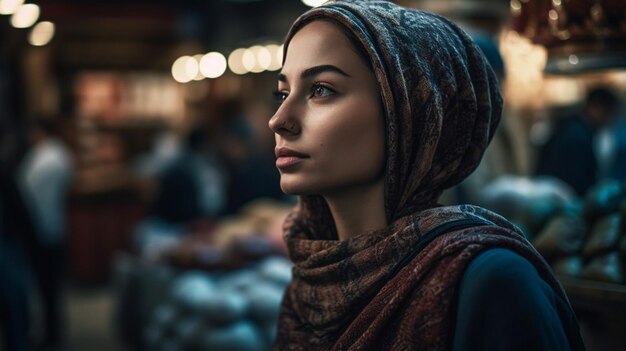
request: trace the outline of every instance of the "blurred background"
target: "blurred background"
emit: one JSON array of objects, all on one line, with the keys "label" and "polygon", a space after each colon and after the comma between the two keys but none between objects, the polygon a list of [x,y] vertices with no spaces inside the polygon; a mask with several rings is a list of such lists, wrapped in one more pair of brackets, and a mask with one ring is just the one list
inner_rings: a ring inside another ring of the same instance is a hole
[{"label": "blurred background", "polygon": [[[312,0],[116,0],[0,0],[0,350],[269,350],[274,339],[278,307],[292,270],[282,240],[281,225],[295,199],[281,194],[274,165],[273,136],[266,125],[276,107],[271,98],[282,63],[282,39],[295,17],[321,2]],[[626,350],[626,189],[626,5],[623,0],[397,0],[399,4],[444,14],[467,30],[485,54],[500,79],[506,105],[501,125],[479,168],[467,180],[444,194],[442,204],[471,203],[485,206],[513,220],[551,264],[572,300],[589,350]]]}]

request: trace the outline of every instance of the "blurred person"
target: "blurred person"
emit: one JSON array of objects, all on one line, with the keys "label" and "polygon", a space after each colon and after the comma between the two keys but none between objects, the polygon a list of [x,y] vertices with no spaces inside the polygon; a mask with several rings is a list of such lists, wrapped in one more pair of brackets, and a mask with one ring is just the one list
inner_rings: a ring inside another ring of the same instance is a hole
[{"label": "blurred person", "polygon": [[195,126],[189,129],[182,140],[173,133],[169,133],[166,138],[161,137],[157,138],[158,143],[149,157],[143,159],[140,165],[142,174],[155,179],[156,183],[155,195],[150,206],[149,215],[134,228],[134,245],[141,256],[149,260],[158,260],[163,252],[174,246],[182,240],[185,234],[195,230],[202,230],[212,225],[214,221],[225,209],[227,198],[227,180],[222,162],[213,147],[211,139],[204,126]]},{"label": "blurred person", "polygon": [[[612,118],[609,124],[597,131],[597,135],[594,139],[594,151],[598,159],[598,176],[599,180],[603,180],[610,179],[620,181],[626,180],[626,116],[622,113],[617,113],[615,118]],[[620,102],[618,106],[622,107]]]},{"label": "blurred person", "polygon": [[228,204],[225,214],[237,213],[244,205],[255,199],[262,198],[270,198],[284,201],[285,197],[279,186],[279,175],[272,163],[274,157],[272,148],[268,149],[256,133],[254,127],[244,115],[232,115],[224,127],[221,144],[222,150],[228,165],[230,182],[228,190]]},{"label": "blurred person", "polygon": [[293,263],[293,277],[283,297],[275,350],[584,350],[575,316],[563,289],[547,264],[514,224],[494,213],[474,205],[440,206],[438,200],[443,190],[459,183],[477,167],[501,117],[502,101],[496,77],[479,49],[462,29],[443,17],[383,1],[336,0],[311,9],[297,19],[286,36],[283,62],[275,95],[280,105],[268,124],[275,134],[276,166],[279,170],[282,191],[299,196],[298,203],[284,223],[284,237]]},{"label": "blurred person", "polygon": [[157,132],[152,141],[150,150],[146,153],[138,157],[133,163],[133,169],[139,176],[151,179],[156,179],[163,171],[177,156],[181,151],[181,142],[180,138],[172,129],[166,128],[165,130]]},{"label": "blurred person", "polygon": [[588,189],[600,179],[600,165],[598,159],[598,132],[612,124],[615,119],[619,104],[617,97],[610,89],[603,87],[595,87],[588,92],[583,108],[580,112],[553,121],[554,127],[550,136],[545,144],[538,150],[536,170],[534,174],[553,176],[562,180],[571,186],[579,196],[584,196]]},{"label": "blurred person", "polygon": [[38,118],[34,120],[30,136],[32,143],[20,166],[18,182],[26,204],[33,221],[36,233],[36,237],[33,255],[33,272],[41,296],[44,315],[44,332],[41,348],[44,349],[60,347],[63,342],[64,324],[63,297],[62,293],[66,267],[67,241],[66,234],[66,204],[68,199],[73,171],[73,164],[70,152],[58,135],[57,122],[51,119]]},{"label": "blurred person", "polygon": [[[4,349],[14,351],[23,351],[30,350],[29,334],[30,324],[30,316],[28,286],[28,278],[30,274],[29,260],[35,241],[35,231],[32,225],[32,220],[26,208],[15,179],[15,162],[9,158],[6,152],[0,158],[0,343],[4,343]],[[0,132],[0,138],[7,134]]]},{"label": "blurred person", "polygon": [[182,146],[166,165],[162,166],[162,170],[158,176],[158,183],[157,196],[153,208],[153,215],[171,223],[189,223],[196,220],[213,218],[223,211],[226,204],[226,181],[221,164],[211,146],[207,133],[200,127],[194,127],[187,134]]}]

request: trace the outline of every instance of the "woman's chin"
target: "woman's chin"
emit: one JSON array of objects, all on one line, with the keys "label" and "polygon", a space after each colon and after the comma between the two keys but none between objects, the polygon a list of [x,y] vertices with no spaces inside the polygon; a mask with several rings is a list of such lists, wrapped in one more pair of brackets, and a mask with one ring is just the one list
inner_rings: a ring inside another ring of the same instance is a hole
[{"label": "woman's chin", "polygon": [[300,191],[298,187],[288,186],[282,185],[281,183],[281,191],[287,195],[307,195],[301,191]]},{"label": "woman's chin", "polygon": [[297,182],[292,180],[286,179],[281,179],[280,185],[281,189],[285,194],[290,195],[310,195],[316,193],[306,184],[302,184],[302,182]]}]

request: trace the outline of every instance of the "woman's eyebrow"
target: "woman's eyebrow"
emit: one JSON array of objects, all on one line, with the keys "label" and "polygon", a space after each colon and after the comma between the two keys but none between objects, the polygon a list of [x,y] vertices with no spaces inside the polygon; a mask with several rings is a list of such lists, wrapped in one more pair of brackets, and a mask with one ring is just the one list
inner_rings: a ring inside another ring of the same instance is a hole
[{"label": "woman's eyebrow", "polygon": [[[348,73],[333,65],[319,65],[321,66],[316,66],[309,68],[305,70],[301,73],[301,79],[305,79],[325,72],[333,72],[348,77],[352,77]],[[283,73],[279,73],[278,80],[283,82],[287,82],[287,77]]]}]

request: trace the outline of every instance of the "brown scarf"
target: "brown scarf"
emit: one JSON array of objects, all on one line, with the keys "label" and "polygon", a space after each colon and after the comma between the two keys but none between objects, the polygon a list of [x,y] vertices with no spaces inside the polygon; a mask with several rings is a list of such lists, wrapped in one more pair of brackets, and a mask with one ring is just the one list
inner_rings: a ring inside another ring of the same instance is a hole
[{"label": "brown scarf", "polygon": [[[286,292],[283,303],[276,346],[276,350],[445,350],[450,348],[452,339],[457,285],[462,276],[464,269],[472,258],[489,248],[507,248],[524,257],[534,264],[542,278],[564,297],[564,293],[545,262],[514,226],[498,215],[476,206],[463,205],[425,210],[399,219],[386,229],[363,234],[341,242],[328,240],[307,240],[294,231],[287,241],[295,264],[293,281]],[[421,251],[414,251],[424,236],[440,226],[468,219],[483,224],[478,226],[446,232],[438,236]]]},{"label": "brown scarf", "polygon": [[[319,196],[303,196],[285,223],[285,237],[294,266],[294,276],[283,301],[276,345],[277,350],[383,350],[441,350],[449,347],[454,319],[454,306],[456,290],[464,269],[473,257],[489,248],[501,247],[513,250],[533,263],[542,277],[557,291],[562,291],[546,264],[515,227],[498,215],[474,206],[437,207],[436,202],[443,190],[458,183],[476,168],[500,118],[502,102],[495,76],[480,51],[463,31],[445,18],[381,1],[335,1],[309,11],[296,20],[287,36],[285,50],[294,34],[306,24],[317,19],[331,20],[353,34],[368,55],[379,85],[385,110],[386,132],[385,207],[389,227],[338,241],[332,217],[324,199]],[[470,219],[480,222],[473,228],[445,231],[424,247],[420,247],[424,234],[460,220]]]}]

